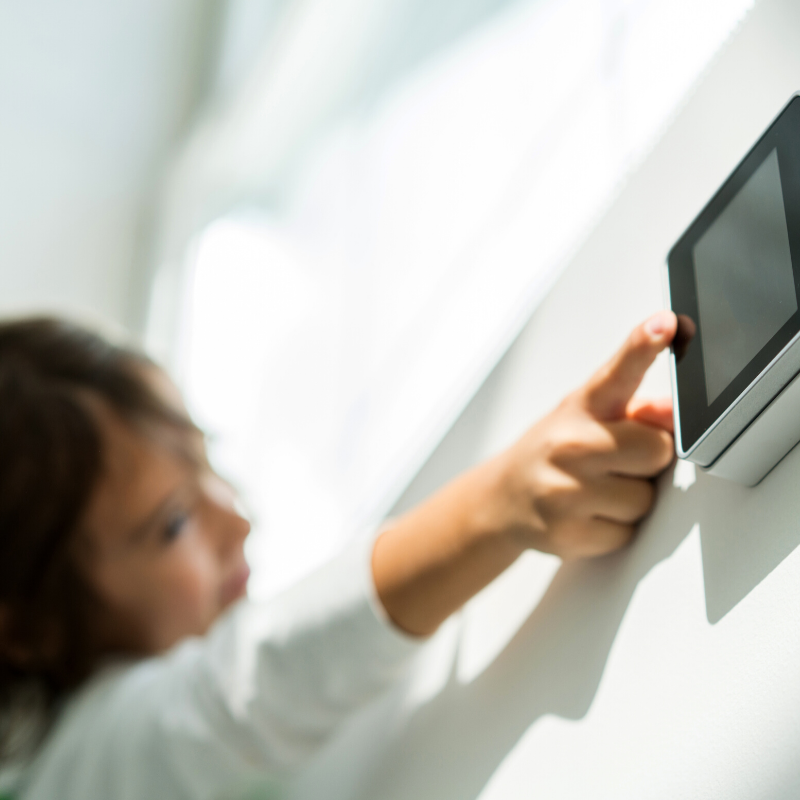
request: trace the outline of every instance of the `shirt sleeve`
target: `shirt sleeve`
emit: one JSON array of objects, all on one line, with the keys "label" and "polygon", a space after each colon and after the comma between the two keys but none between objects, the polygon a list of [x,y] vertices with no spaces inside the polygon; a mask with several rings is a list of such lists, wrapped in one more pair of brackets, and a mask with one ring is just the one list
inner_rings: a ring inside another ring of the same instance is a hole
[{"label": "shirt sleeve", "polygon": [[422,641],[395,628],[382,608],[375,592],[370,563],[371,541],[350,546],[335,559],[280,596],[263,604],[242,601],[217,623],[208,636],[184,642],[165,656],[107,668],[78,693],[63,711],[28,772],[22,800],[41,800],[58,796],[63,800],[200,800],[237,795],[237,788],[268,775],[282,779],[299,768],[334,732],[344,719],[384,691],[403,674]]},{"label": "shirt sleeve", "polygon": [[358,543],[282,595],[264,604],[243,603],[218,625],[196,653],[187,652],[186,668],[196,683],[188,703],[203,712],[220,738],[239,742],[240,750],[268,769],[292,770],[310,756],[331,734],[345,717],[386,690],[404,671],[423,640],[406,634],[393,625],[376,595],[370,562],[372,542]]}]

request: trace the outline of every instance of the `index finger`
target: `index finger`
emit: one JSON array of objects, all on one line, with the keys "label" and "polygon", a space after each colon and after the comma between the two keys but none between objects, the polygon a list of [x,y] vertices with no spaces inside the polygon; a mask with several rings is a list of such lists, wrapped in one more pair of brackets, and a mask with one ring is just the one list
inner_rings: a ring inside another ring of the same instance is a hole
[{"label": "index finger", "polygon": [[610,360],[594,374],[579,392],[584,408],[597,419],[606,421],[623,419],[628,404],[646,372],[657,356],[673,339],[677,328],[677,320],[673,312],[665,310],[657,313],[633,330],[624,344]]}]

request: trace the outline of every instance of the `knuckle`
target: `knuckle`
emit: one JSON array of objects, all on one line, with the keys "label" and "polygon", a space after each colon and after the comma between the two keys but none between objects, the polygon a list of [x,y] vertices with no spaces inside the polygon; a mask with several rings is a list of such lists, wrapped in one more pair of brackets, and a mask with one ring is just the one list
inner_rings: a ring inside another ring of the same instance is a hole
[{"label": "knuckle", "polygon": [[622,488],[619,506],[619,519],[626,523],[632,523],[644,516],[649,510],[652,504],[654,496],[653,486],[647,480],[629,479]]},{"label": "knuckle", "polygon": [[550,456],[553,463],[561,467],[568,467],[578,462],[599,454],[610,452],[615,446],[614,439],[605,427],[595,422],[588,420],[575,419],[568,424],[560,425],[557,430],[552,431],[550,441]]},{"label": "knuckle", "polygon": [[666,431],[660,431],[661,445],[661,461],[660,461],[662,469],[667,467],[671,462],[675,454],[674,439],[673,435]]},{"label": "knuckle", "polygon": [[635,529],[632,524],[622,523],[614,523],[604,520],[587,519],[571,521],[571,524],[563,526],[554,540],[553,551],[565,558],[591,557],[600,556],[614,551],[626,545],[633,536]]},{"label": "knuckle", "polygon": [[655,487],[648,481],[636,481],[634,485],[636,487],[631,492],[631,506],[632,516],[630,521],[634,521],[639,519],[649,512],[652,506],[655,498]]},{"label": "knuckle", "polygon": [[565,524],[554,526],[553,533],[551,539],[553,552],[563,557],[575,557],[585,554],[588,545],[591,541],[590,527],[587,520],[574,519]]},{"label": "knuckle", "polygon": [[615,551],[626,545],[631,539],[635,530],[633,524],[617,523],[605,525],[592,542],[594,549],[593,555],[604,555]]},{"label": "knuckle", "polygon": [[580,486],[576,480],[567,474],[557,470],[552,470],[548,476],[546,483],[537,500],[537,511],[543,519],[550,521],[564,518],[569,515],[574,506],[576,496],[580,490]]},{"label": "knuckle", "polygon": [[628,544],[634,536],[635,528],[632,524],[625,524],[616,526],[615,535],[610,538],[608,553],[621,548]]},{"label": "knuckle", "polygon": [[672,435],[665,431],[652,428],[646,432],[645,448],[647,465],[653,475],[659,472],[669,465],[672,459],[674,452],[674,444]]},{"label": "knuckle", "polygon": [[626,478],[620,483],[615,482],[606,486],[603,490],[605,497],[598,500],[598,507],[607,509],[607,515],[610,508],[612,516],[623,524],[633,524],[646,515],[652,506],[655,496],[655,487],[648,479]]}]

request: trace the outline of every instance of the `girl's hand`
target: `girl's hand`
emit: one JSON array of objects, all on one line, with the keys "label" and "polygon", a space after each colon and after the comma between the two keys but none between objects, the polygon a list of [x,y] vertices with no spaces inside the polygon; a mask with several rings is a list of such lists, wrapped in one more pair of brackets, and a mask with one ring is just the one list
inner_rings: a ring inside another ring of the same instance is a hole
[{"label": "girl's hand", "polygon": [[423,635],[433,632],[440,623],[511,564],[525,548],[534,548],[568,558],[601,555],[623,546],[632,536],[635,523],[649,511],[655,495],[651,479],[667,466],[673,457],[672,420],[670,401],[640,402],[631,398],[658,353],[672,341],[677,325],[675,315],[665,310],[635,329],[619,352],[582,387],[567,397],[554,411],[533,426],[516,444],[499,456],[463,474],[399,519],[376,540],[371,561],[376,590],[392,620],[408,632]]},{"label": "girl's hand", "polygon": [[516,444],[491,463],[498,472],[494,503],[489,507],[496,518],[487,523],[516,537],[521,545],[569,558],[601,555],[625,545],[633,535],[635,524],[649,511],[655,495],[651,479],[667,467],[673,458],[672,413],[670,401],[642,403],[632,401],[632,396],[658,353],[672,340],[676,329],[676,317],[664,310],[635,329],[619,352],[584,385],[566,398],[554,411],[534,425]]}]

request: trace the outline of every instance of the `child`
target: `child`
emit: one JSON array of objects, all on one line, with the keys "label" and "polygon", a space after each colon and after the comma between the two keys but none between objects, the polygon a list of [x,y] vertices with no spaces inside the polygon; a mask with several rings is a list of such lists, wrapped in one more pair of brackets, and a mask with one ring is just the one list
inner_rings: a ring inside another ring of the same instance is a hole
[{"label": "child", "polygon": [[236,510],[233,493],[207,465],[201,433],[192,425],[171,382],[146,358],[60,320],[32,319],[0,324],[0,733],[6,759],[25,751],[20,738],[37,703],[48,711],[49,729],[22,771],[13,796],[26,800],[107,800],[228,797],[260,775],[284,775],[298,768],[353,711],[376,697],[401,675],[422,641],[451,614],[531,547],[570,559],[604,554],[623,546],[653,501],[652,479],[672,461],[670,404],[630,401],[648,366],[674,335],[677,320],[670,312],[661,312],[636,329],[612,360],[504,453],[462,475],[387,528],[374,543],[354,545],[313,575],[265,606],[245,600],[248,571],[242,547],[250,525]]}]

